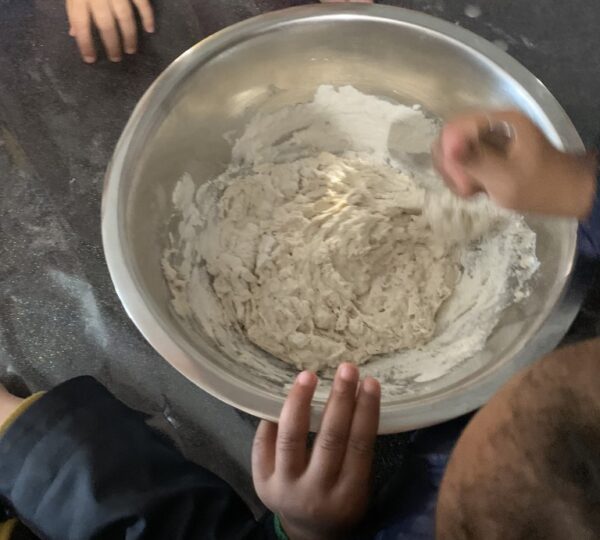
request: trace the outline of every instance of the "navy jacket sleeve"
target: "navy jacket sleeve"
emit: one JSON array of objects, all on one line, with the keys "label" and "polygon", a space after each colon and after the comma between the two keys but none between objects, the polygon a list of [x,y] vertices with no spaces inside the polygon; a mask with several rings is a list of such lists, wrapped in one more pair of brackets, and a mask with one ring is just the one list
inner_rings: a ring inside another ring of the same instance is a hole
[{"label": "navy jacket sleeve", "polygon": [[435,540],[435,512],[438,492],[445,469],[454,446],[462,431],[472,416],[468,415],[443,424],[414,432],[410,443],[405,465],[406,474],[401,478],[401,485],[396,488],[397,495],[394,499],[391,517],[375,536],[375,540]]},{"label": "navy jacket sleeve", "polygon": [[[600,259],[600,189],[597,188],[592,210],[587,219],[579,224],[578,235],[578,252],[586,257],[593,259]],[[600,142],[595,146],[600,153]]]},{"label": "navy jacket sleeve", "polygon": [[259,523],[229,485],[208,471],[188,461],[164,438],[146,425],[144,417],[118,401],[101,385],[92,378],[82,377],[63,383],[31,405],[7,430],[0,440],[0,495],[22,521],[40,537],[58,540],[119,539],[219,540],[254,539],[276,539],[270,515]]}]

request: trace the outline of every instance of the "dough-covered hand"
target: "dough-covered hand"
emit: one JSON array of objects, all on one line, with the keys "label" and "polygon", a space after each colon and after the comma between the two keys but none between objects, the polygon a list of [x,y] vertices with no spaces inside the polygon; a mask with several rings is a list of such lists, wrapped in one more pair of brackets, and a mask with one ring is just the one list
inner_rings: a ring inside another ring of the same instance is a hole
[{"label": "dough-covered hand", "polygon": [[380,386],[374,378],[367,378],[360,384],[358,370],[354,365],[345,363],[338,368],[319,432],[311,452],[307,448],[311,400],[317,383],[316,375],[306,371],[299,374],[287,398],[280,417],[279,424],[263,421],[258,428],[254,443],[252,465],[254,484],[258,495],[265,505],[278,515],[287,534],[293,540],[324,540],[343,537],[346,532],[361,519],[367,507],[374,445],[379,420]]},{"label": "dough-covered hand", "polygon": [[[460,196],[467,197],[482,191],[499,205],[513,210],[583,218],[591,210],[595,188],[595,160],[587,156],[580,156],[559,151],[546,138],[540,129],[524,115],[516,111],[497,111],[469,114],[447,123],[433,149],[433,156],[436,167],[450,188]],[[500,137],[505,137],[503,144],[493,144]],[[492,143],[485,141],[493,134]]]},{"label": "dough-covered hand", "polygon": [[96,62],[97,55],[92,34],[92,25],[96,26],[108,57],[112,61],[117,62],[121,60],[123,51],[128,54],[134,54],[137,50],[137,27],[134,9],[134,5],[141,18],[143,28],[150,33],[154,32],[154,16],[152,7],[149,0],[66,0],[66,6],[70,27],[70,35],[75,38],[83,60],[88,63]]}]

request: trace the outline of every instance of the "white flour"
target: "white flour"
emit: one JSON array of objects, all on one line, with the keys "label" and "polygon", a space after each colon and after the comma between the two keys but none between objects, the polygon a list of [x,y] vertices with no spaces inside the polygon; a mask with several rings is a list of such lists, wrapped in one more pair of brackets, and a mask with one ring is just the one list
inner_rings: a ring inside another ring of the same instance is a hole
[{"label": "white flour", "polygon": [[394,393],[392,381],[399,376],[419,382],[433,381],[482,349],[506,306],[528,295],[526,283],[536,270],[535,235],[517,215],[494,208],[486,199],[462,202],[449,193],[428,167],[418,166],[419,158],[428,153],[438,127],[418,109],[393,104],[361,93],[351,87],[336,88],[320,86],[313,101],[253,118],[234,146],[232,164],[221,176],[197,188],[189,174],[180,178],[173,195],[176,227],[164,256],[163,266],[176,312],[187,321],[200,326],[224,351],[244,364],[264,367],[264,354],[249,345],[244,336],[263,349],[300,368],[322,369],[348,359],[360,363],[372,359],[362,370],[382,379],[384,393]]}]

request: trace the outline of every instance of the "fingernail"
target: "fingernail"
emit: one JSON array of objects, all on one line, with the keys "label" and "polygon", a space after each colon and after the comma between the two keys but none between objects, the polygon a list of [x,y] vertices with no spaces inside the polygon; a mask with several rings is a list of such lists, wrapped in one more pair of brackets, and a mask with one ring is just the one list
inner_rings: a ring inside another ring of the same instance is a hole
[{"label": "fingernail", "polygon": [[85,56],[84,58],[84,62],[89,63],[94,63],[96,60],[97,59],[93,56]]},{"label": "fingernail", "polygon": [[123,59],[122,58],[121,56],[113,56],[115,57],[111,57],[110,60],[112,62],[119,62]]},{"label": "fingernail", "polygon": [[314,381],[315,376],[312,372],[306,371],[302,371],[304,372],[299,373],[296,379],[296,381],[299,385],[306,386],[310,386]]},{"label": "fingernail", "polygon": [[155,27],[153,25],[149,25],[147,31],[149,33],[154,33],[155,31]]},{"label": "fingernail", "polygon": [[357,371],[356,367],[352,364],[348,363],[342,363],[338,368],[338,373],[341,379],[347,382],[354,382],[357,378]]},{"label": "fingernail", "polygon": [[363,382],[363,388],[366,393],[378,397],[380,394],[380,386],[379,382],[375,379],[371,377],[367,377]]},{"label": "fingernail", "polygon": [[126,54],[134,54],[136,53],[136,49],[132,47],[125,49]]}]

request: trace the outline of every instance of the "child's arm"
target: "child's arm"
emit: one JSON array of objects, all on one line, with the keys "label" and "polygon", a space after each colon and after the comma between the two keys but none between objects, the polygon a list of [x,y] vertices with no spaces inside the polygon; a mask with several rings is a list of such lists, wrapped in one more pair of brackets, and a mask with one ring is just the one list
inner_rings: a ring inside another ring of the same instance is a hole
[{"label": "child's arm", "polygon": [[253,477],[260,499],[281,518],[275,521],[270,513],[260,522],[255,521],[250,511],[227,484],[206,470],[185,460],[166,440],[147,426],[142,415],[126,407],[91,377],[82,377],[66,382],[41,397],[35,396],[24,403],[0,389],[0,421],[5,420],[0,432],[0,497],[11,504],[16,515],[35,533],[51,540],[121,539],[218,540],[255,539],[325,540],[347,538],[366,510],[370,491],[369,481],[379,416],[380,386],[372,377],[360,383],[358,370],[353,364],[342,364],[338,370],[319,433],[310,453],[307,446],[311,400],[317,383],[316,375],[306,372],[300,374],[286,401],[279,424],[262,422],[257,433],[253,453]]},{"label": "child's arm", "polygon": [[276,538],[272,517],[257,523],[243,502],[225,482],[206,470],[189,462],[166,440],[147,426],[142,415],[130,409],[117,400],[102,386],[90,377],[82,377],[62,384],[35,401],[11,423],[0,437],[0,496],[11,505],[21,521],[40,537],[58,540],[81,540],[97,538],[136,540],[150,538],[175,540],[194,539],[210,540],[263,539]]}]

